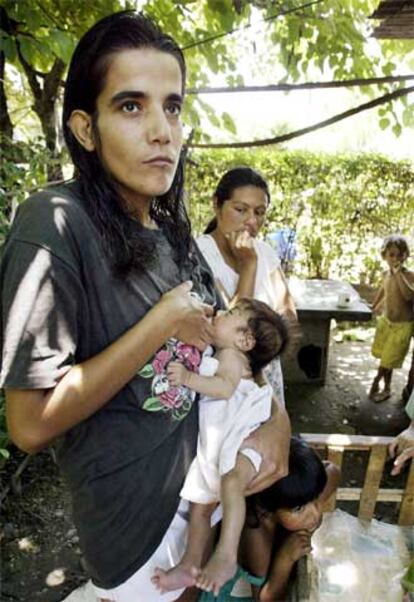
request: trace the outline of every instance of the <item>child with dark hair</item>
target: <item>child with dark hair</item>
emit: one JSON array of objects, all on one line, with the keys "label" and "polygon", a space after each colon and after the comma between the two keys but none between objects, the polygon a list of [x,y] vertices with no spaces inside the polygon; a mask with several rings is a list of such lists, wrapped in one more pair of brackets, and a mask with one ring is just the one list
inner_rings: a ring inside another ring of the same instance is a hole
[{"label": "child with dark hair", "polygon": [[341,471],[331,462],[322,462],[317,453],[304,441],[298,437],[292,437],[289,458],[289,474],[264,490],[247,498],[247,525],[243,531],[240,549],[240,564],[248,570],[250,574],[261,577],[263,582],[255,597],[259,602],[273,602],[286,599],[286,591],[292,570],[297,560],[311,551],[311,535],[320,525],[322,518],[322,506],[337,488]]},{"label": "child with dark hair", "polygon": [[[383,282],[374,300],[373,311],[377,312],[382,309],[382,313],[378,318],[374,340],[372,347],[372,353],[375,357],[380,359],[380,364],[369,393],[369,398],[376,402],[380,402],[389,398],[391,394],[391,381],[393,369],[400,368],[409,349],[410,341],[414,331],[414,272],[407,270],[403,265],[410,253],[407,241],[402,235],[391,235],[384,239],[381,250],[381,256],[390,268],[384,275]],[[381,381],[383,381],[383,387],[380,391]]]},{"label": "child with dark hair", "polygon": [[[187,547],[181,562],[168,572],[159,568],[155,571],[152,581],[161,592],[170,591],[195,584],[202,589],[216,593],[236,573],[238,544],[246,515],[245,490],[259,471],[262,459],[261,454],[251,447],[243,446],[243,442],[249,434],[270,417],[272,393],[271,385],[260,386],[253,380],[269,362],[282,352],[288,342],[288,331],[284,319],[261,301],[243,298],[231,309],[219,312],[213,320],[213,343],[217,350],[214,357],[203,358],[201,374],[189,371],[181,363],[171,362],[167,369],[170,385],[175,386],[184,385],[202,395],[199,408],[200,428],[197,453],[185,481],[181,496],[191,502],[189,530]],[[219,501],[222,505],[223,519],[220,537],[215,550],[207,564],[200,570],[211,530],[211,516]]]}]

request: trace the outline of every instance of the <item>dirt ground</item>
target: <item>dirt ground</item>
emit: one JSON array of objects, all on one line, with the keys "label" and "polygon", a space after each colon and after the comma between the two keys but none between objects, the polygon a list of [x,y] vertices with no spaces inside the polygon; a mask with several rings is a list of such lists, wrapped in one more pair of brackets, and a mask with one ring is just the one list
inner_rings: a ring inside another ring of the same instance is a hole
[{"label": "dirt ground", "polygon": [[[77,536],[70,518],[70,504],[67,491],[50,454],[43,452],[32,458],[24,471],[4,499],[0,533],[2,549],[0,598],[2,602],[59,602],[86,579],[82,564]],[[367,399],[366,392],[375,373],[376,362],[370,355],[370,341],[332,341],[326,386],[322,387],[303,385],[288,385],[286,397],[287,405],[295,432],[393,435],[397,433],[409,423],[400,400],[400,393],[406,381],[409,364],[408,359],[403,368],[395,373],[392,398],[381,404],[375,404]],[[1,491],[10,486],[12,476],[25,456],[15,451],[12,459],[1,473]],[[354,484],[356,460],[348,473],[344,474],[344,481]],[[333,330],[332,337],[342,338],[344,333]],[[387,519],[387,510],[377,516]]]}]

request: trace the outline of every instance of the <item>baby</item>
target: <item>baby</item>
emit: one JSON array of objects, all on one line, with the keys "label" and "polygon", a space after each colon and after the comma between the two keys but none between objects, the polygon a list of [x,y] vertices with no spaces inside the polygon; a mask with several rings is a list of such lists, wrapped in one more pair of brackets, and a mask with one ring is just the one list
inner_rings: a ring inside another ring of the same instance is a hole
[{"label": "baby", "polygon": [[[374,300],[373,311],[378,313],[382,308],[382,314],[378,317],[374,341],[372,347],[372,353],[375,357],[380,359],[380,364],[369,393],[369,398],[376,402],[382,402],[391,396],[391,379],[393,369],[401,367],[409,348],[411,338],[414,332],[414,272],[407,270],[403,265],[409,255],[409,249],[406,239],[399,235],[393,235],[385,238],[381,249],[381,256],[390,268],[384,275],[383,282]],[[383,381],[383,387],[380,391],[381,381]]]},{"label": "baby", "polygon": [[[261,456],[256,450],[242,446],[244,439],[263,422],[271,417],[272,390],[269,385],[259,386],[253,380],[269,362],[282,352],[288,342],[288,332],[284,319],[264,303],[254,299],[242,299],[231,309],[219,312],[213,320],[215,357],[203,359],[202,368],[208,374],[197,374],[187,370],[181,363],[171,362],[167,369],[170,384],[176,386],[183,384],[201,394],[199,409],[200,427],[197,455],[192,464],[180,495],[191,502],[188,541],[185,553],[180,563],[168,572],[157,567],[152,580],[161,593],[196,584],[199,588],[216,593],[236,573],[238,544],[246,515],[245,490],[260,468]],[[211,530],[211,516],[219,501],[222,505],[223,519],[219,541],[208,563],[201,569]]]}]

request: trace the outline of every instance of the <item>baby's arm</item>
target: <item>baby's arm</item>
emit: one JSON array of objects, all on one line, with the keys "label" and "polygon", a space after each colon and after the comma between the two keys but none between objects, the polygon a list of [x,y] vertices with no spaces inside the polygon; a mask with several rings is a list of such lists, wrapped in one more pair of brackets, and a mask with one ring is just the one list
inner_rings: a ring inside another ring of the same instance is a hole
[{"label": "baby's arm", "polygon": [[181,363],[175,362],[170,362],[167,368],[167,374],[169,382],[172,386],[184,385],[197,392],[212,398],[229,399],[233,394],[243,374],[246,361],[242,353],[232,349],[225,349],[220,352],[218,357],[219,363],[217,371],[214,376],[203,376],[187,370]]}]

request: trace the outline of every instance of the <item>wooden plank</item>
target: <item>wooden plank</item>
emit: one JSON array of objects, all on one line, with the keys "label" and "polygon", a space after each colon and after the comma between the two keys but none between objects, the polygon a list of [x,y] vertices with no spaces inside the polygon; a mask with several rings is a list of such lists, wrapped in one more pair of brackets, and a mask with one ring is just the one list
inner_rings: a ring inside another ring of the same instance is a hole
[{"label": "wooden plank", "polygon": [[[392,489],[382,488],[378,490],[377,497],[377,502],[382,502],[401,503],[403,498],[404,490],[402,489]],[[344,487],[337,489],[336,496],[337,501],[359,501],[361,497],[362,488],[356,488]]]},{"label": "wooden plank", "polygon": [[374,446],[371,451],[365,477],[358,513],[358,517],[363,520],[371,520],[374,512],[382,474],[387,454],[387,449],[386,445],[381,445],[379,446]]},{"label": "wooden plank", "polygon": [[[336,465],[341,471],[342,465],[344,448],[341,446],[337,446],[329,445],[327,452],[327,459]],[[336,491],[334,491],[330,497],[326,501],[323,507],[323,512],[327,511],[330,512],[334,510],[336,505]]]},{"label": "wooden plank", "polygon": [[398,524],[404,526],[410,526],[414,524],[414,460],[411,460],[411,464],[404,493],[403,496],[398,520]]},{"label": "wooden plank", "polygon": [[300,436],[309,444],[316,447],[324,447],[328,445],[340,446],[350,450],[368,450],[375,446],[387,446],[393,441],[393,437],[366,436],[360,435],[328,434],[304,433]]}]

